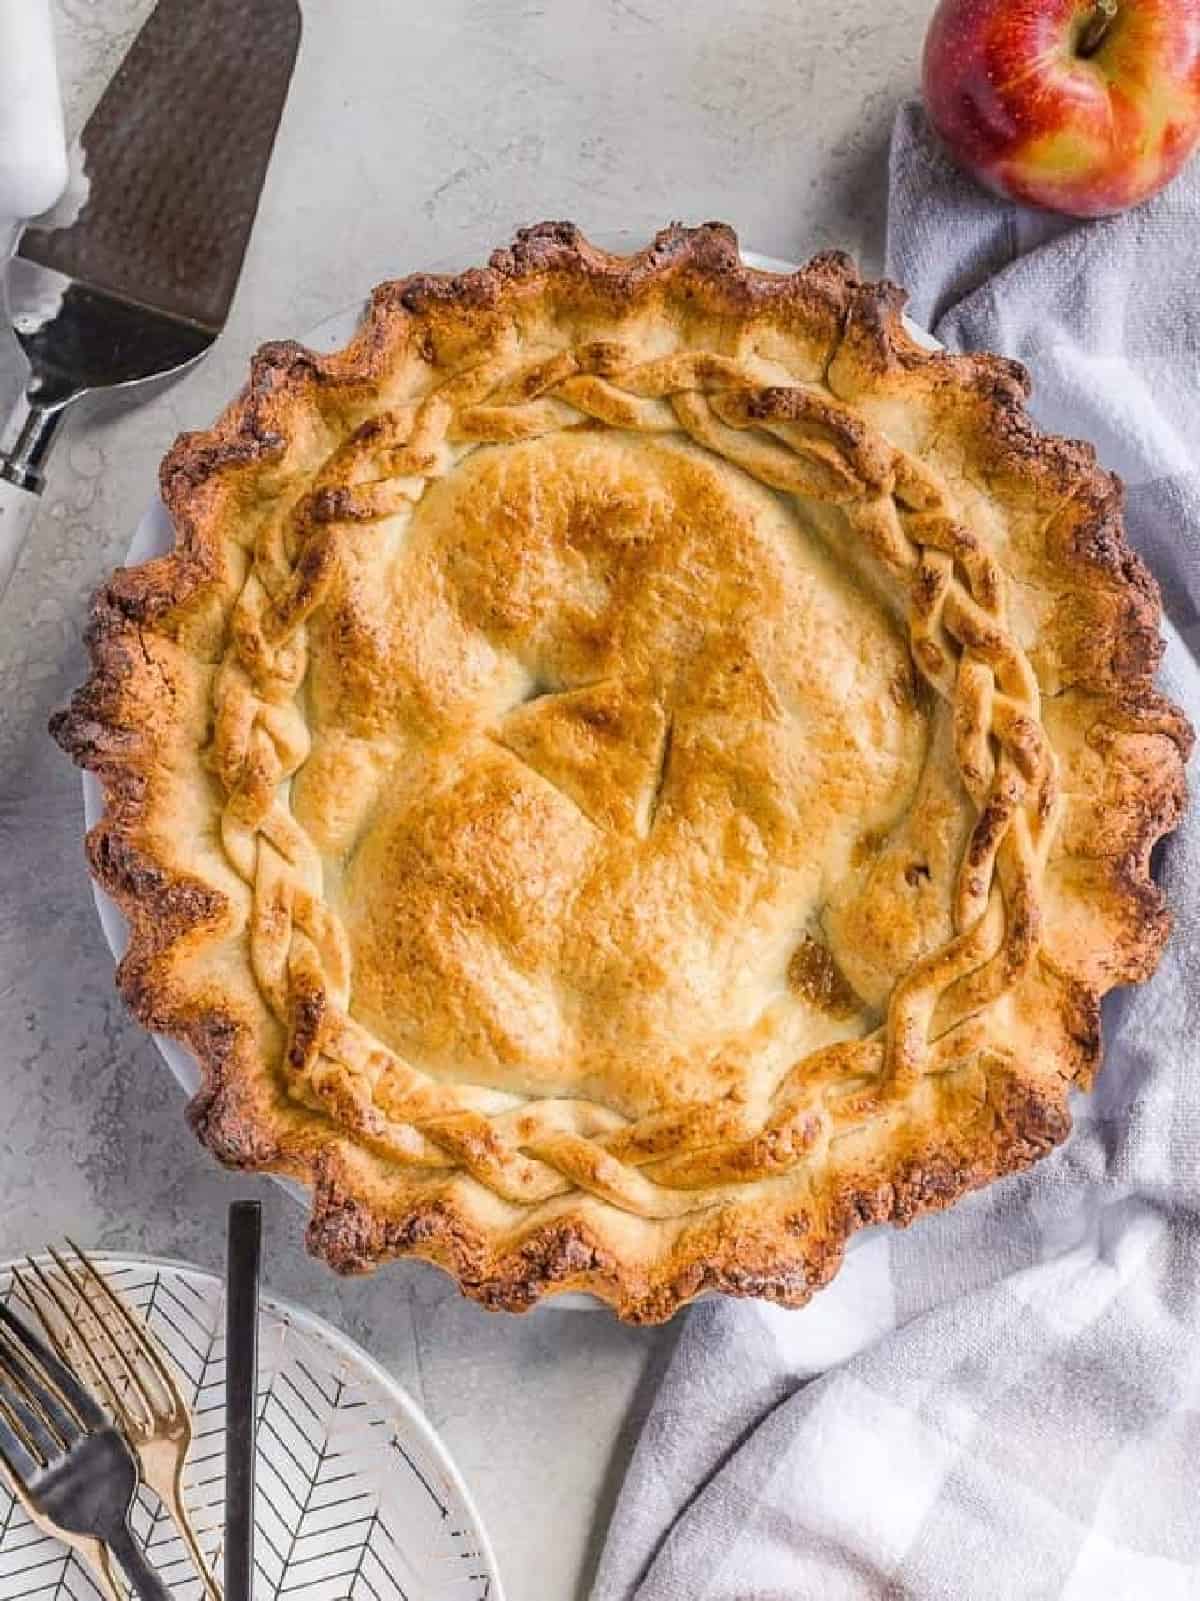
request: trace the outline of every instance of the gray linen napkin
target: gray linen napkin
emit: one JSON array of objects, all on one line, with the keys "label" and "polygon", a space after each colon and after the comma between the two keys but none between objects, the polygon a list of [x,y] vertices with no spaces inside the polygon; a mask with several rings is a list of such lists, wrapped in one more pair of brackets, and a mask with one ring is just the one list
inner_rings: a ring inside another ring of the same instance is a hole
[{"label": "gray linen napkin", "polygon": [[[1044,1163],[904,1232],[876,1232],[863,1239],[832,1286],[798,1314],[753,1304],[704,1303],[691,1310],[629,1469],[595,1583],[592,1601],[832,1601],[878,1597],[957,1601],[1177,1601],[1200,1594],[1200,807],[1161,853],[1161,876],[1176,912],[1176,933],[1154,981],[1105,1003],[1107,1061],[1095,1096],[1078,1099],[1073,1137]],[[1127,482],[1129,535],[1160,577],[1170,621],[1161,684],[1200,725],[1200,300],[1200,163],[1155,201],[1126,216],[1084,226],[1048,220],[982,194],[943,158],[916,106],[899,113],[891,151],[888,272],[912,290],[912,313],[950,347],[995,349],[1023,360],[1035,376],[1034,411],[1050,429],[1091,438]]]}]

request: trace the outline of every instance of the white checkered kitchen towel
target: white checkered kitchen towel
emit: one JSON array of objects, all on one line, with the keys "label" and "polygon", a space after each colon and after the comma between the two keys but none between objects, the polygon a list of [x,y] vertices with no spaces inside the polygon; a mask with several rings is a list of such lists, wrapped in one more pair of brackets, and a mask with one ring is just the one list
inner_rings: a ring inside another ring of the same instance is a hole
[{"label": "white checkered kitchen towel", "polygon": [[[596,1581],[592,1601],[836,1601],[884,1597],[918,1601],[1196,1601],[1200,1583],[1200,806],[1162,853],[1161,873],[1177,917],[1174,938],[1153,982],[1105,1003],[1107,1061],[1095,1096],[1079,1100],[1071,1141],[1042,1164],[904,1232],[874,1232],[852,1253],[836,1283],[799,1314],[748,1303],[705,1303],[691,1310],[627,1475]],[[1034,411],[1048,428],[1091,438],[1127,482],[1129,535],[1160,577],[1170,622],[1162,686],[1200,722],[1200,296],[1200,162],[1158,199],[1122,218],[1084,225],[1053,223],[986,196],[955,171],[934,145],[918,107],[901,111],[892,144],[888,273],[912,290],[912,313],[950,347],[995,349],[1021,359],[1035,376]]]}]

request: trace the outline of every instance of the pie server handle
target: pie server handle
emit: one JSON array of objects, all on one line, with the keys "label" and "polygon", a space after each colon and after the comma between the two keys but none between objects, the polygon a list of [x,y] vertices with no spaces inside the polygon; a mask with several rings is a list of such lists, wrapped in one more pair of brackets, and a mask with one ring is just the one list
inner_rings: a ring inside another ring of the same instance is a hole
[{"label": "pie server handle", "polygon": [[37,510],[44,485],[43,467],[67,402],[54,406],[42,406],[22,397],[0,434],[0,441],[13,441],[7,450],[0,444],[0,601],[7,590]]}]

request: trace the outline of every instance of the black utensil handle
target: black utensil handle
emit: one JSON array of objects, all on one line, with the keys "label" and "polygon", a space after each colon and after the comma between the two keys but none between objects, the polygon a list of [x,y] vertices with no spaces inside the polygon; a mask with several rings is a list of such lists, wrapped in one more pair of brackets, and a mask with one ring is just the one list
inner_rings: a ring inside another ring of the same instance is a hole
[{"label": "black utensil handle", "polygon": [[0,415],[0,477],[33,495],[41,495],[45,485],[44,468],[60,424],[73,395],[48,400],[34,393],[32,383],[6,420]]},{"label": "black utensil handle", "polygon": [[110,1551],[117,1559],[140,1601],[172,1601],[171,1593],[149,1563],[126,1524],[112,1534],[108,1542]]},{"label": "black utensil handle", "polygon": [[230,1205],[228,1223],[226,1307],[226,1525],[224,1551],[224,1587],[226,1601],[252,1601],[254,1550],[254,1501],[258,1310],[261,1245],[261,1204],[256,1201],[240,1201]]},{"label": "black utensil handle", "polygon": [[44,485],[43,467],[63,412],[63,406],[48,407],[36,403],[27,397],[19,401],[7,425],[0,412],[0,601],[4,597],[33,523]]}]

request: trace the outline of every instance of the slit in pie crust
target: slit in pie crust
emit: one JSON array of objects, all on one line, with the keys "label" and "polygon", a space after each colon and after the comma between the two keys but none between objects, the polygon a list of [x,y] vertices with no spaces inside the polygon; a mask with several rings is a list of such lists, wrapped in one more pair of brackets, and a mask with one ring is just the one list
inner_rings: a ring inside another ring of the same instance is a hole
[{"label": "slit in pie crust", "polygon": [[90,867],[132,927],[118,983],[142,1023],[188,1043],[204,1071],[190,1120],[223,1162],[294,1175],[312,1186],[311,1248],[345,1271],[409,1253],[440,1263],[485,1305],[521,1310],[549,1292],[590,1290],[631,1320],[656,1321],[711,1288],[799,1305],[834,1274],[849,1235],[868,1222],[906,1222],[1043,1155],[1068,1133],[1068,1092],[1097,1071],[1100,995],[1151,973],[1169,926],[1149,852],[1180,816],[1191,729],[1151,683],[1160,650],[1158,592],[1122,535],[1120,487],[1086,445],[1041,434],[1026,414],[1024,371],[1001,357],[926,352],[904,332],[898,288],[861,282],[847,257],[828,253],[786,278],[745,268],[727,227],[667,228],[641,255],[607,256],[567,224],[541,224],[477,271],[384,284],[352,344],[331,357],[279,342],[257,354],[248,387],[211,431],[183,435],[162,465],[162,489],[178,535],[174,553],[113,577],[93,603],[90,679],[53,725],[58,740],[103,782],[107,811],[88,839]]}]

